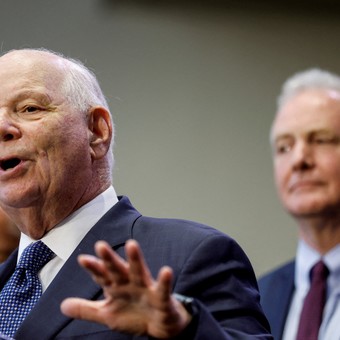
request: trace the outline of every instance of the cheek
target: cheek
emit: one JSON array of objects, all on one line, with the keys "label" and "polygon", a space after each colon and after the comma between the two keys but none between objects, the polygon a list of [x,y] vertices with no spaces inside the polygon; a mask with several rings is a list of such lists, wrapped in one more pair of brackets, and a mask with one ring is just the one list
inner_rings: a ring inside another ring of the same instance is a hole
[{"label": "cheek", "polygon": [[45,173],[45,177],[54,176],[58,177],[67,171],[73,171],[79,168],[81,161],[87,158],[90,158],[88,145],[86,135],[78,131],[73,134],[65,130],[61,133],[57,133],[51,138],[41,138],[39,142],[36,144],[39,157],[39,163]]},{"label": "cheek", "polygon": [[340,191],[340,166],[333,166],[331,164],[329,168],[326,167],[322,169],[324,170],[320,170],[321,175],[324,181],[332,188],[336,191]]},{"label": "cheek", "polygon": [[340,154],[331,154],[323,153],[325,154],[319,156],[318,161],[318,171],[325,181],[331,181],[335,183],[339,186],[340,186]]},{"label": "cheek", "polygon": [[276,186],[279,191],[280,191],[284,188],[289,176],[289,172],[287,167],[285,167],[284,162],[283,162],[278,161],[274,162],[274,177]]}]

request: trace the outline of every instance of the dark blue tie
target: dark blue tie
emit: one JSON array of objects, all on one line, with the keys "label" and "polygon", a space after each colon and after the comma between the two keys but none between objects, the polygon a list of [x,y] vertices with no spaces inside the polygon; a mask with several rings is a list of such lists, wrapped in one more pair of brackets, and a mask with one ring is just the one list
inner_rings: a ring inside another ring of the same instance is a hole
[{"label": "dark blue tie", "polygon": [[41,241],[38,241],[28,246],[23,252],[13,274],[0,293],[0,331],[6,335],[12,337],[20,325],[36,303],[42,294],[42,287],[38,275],[39,270],[53,257],[54,253]]}]

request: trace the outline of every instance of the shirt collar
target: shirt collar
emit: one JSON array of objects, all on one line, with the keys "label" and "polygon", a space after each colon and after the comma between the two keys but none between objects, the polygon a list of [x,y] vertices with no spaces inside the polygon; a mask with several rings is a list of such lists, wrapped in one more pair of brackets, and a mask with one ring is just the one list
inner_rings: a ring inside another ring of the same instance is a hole
[{"label": "shirt collar", "polygon": [[336,286],[340,276],[340,244],[334,247],[323,256],[301,239],[298,244],[296,260],[296,266],[295,285],[298,290],[307,290],[310,285],[310,271],[317,262],[322,259],[328,268],[330,273],[328,283],[329,287],[331,290]]},{"label": "shirt collar", "polygon": [[307,290],[310,285],[310,281],[309,274],[312,267],[321,259],[321,255],[317,251],[310,247],[307,243],[302,240],[300,240],[298,244],[296,259],[296,266],[295,285],[298,290],[302,289],[303,290]]},{"label": "shirt collar", "polygon": [[[112,206],[118,202],[117,196],[114,189],[111,185],[109,188],[81,207],[59,223],[45,235],[41,240],[43,242],[59,257],[65,262],[83,238],[93,226]],[[18,261],[24,249],[31,243],[37,241],[22,233],[21,233],[19,246]]]}]

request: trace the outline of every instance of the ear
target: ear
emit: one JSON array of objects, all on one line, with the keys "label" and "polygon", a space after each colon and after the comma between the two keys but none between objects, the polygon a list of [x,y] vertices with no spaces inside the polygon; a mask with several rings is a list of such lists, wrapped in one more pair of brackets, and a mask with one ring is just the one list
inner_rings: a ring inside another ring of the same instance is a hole
[{"label": "ear", "polygon": [[89,113],[88,123],[89,133],[90,148],[91,156],[93,160],[102,158],[106,155],[109,150],[113,132],[111,116],[107,109],[103,107],[93,107]]}]

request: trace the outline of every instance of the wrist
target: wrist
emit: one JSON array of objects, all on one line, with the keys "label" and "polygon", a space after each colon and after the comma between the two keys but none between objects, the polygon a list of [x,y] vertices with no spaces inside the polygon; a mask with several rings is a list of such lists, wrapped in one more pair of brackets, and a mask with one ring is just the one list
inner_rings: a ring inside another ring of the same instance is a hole
[{"label": "wrist", "polygon": [[173,295],[178,302],[180,302],[185,309],[189,314],[191,316],[193,316],[194,313],[193,302],[194,299],[190,297],[185,296],[180,294],[174,293]]}]

